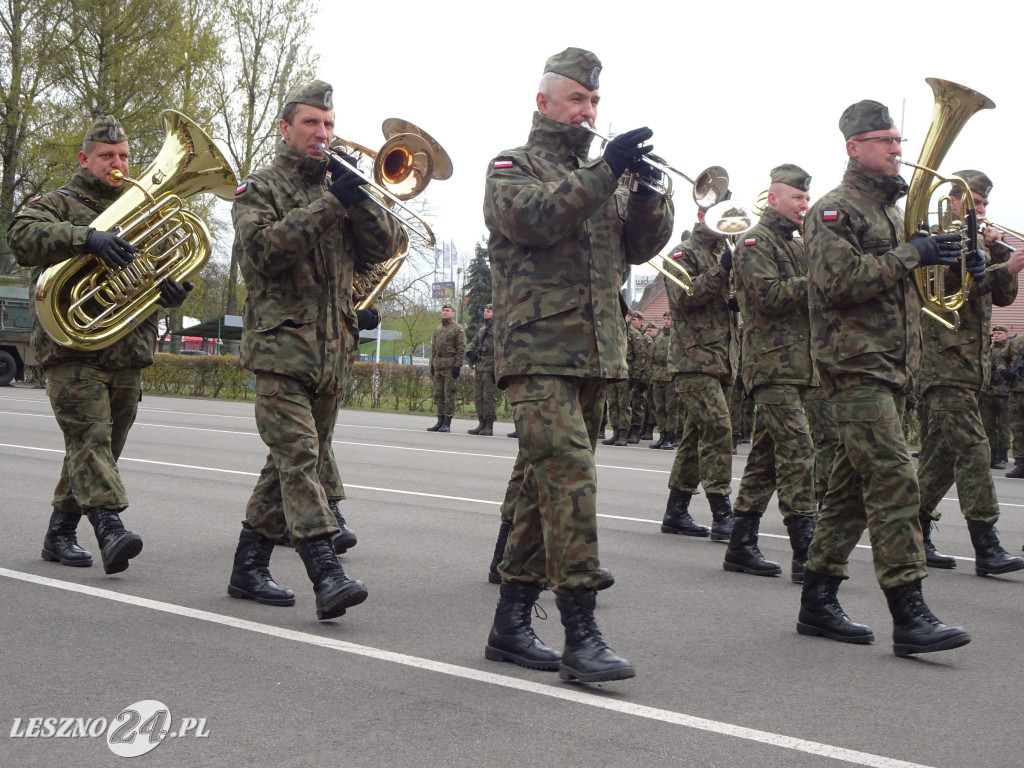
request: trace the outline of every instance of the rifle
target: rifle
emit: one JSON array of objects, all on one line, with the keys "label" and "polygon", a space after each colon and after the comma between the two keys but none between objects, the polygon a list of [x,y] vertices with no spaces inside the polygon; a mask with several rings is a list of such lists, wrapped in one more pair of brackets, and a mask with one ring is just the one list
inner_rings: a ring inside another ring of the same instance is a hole
[{"label": "rifle", "polygon": [[472,363],[477,362],[482,356],[486,348],[486,340],[488,336],[492,331],[492,327],[489,326],[485,326],[484,333],[481,337],[480,340],[467,355],[467,359]]}]

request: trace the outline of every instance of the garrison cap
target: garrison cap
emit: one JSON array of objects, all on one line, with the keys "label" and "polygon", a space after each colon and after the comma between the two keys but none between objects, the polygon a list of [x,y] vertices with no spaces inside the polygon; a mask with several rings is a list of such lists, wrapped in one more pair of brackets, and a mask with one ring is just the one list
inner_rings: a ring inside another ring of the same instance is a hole
[{"label": "garrison cap", "polygon": [[589,90],[597,90],[599,86],[599,76],[602,68],[600,60],[593,53],[579,48],[569,47],[563,51],[550,57],[545,64],[544,73],[553,72],[572,79]]},{"label": "garrison cap", "polygon": [[671,312],[667,311],[666,310],[663,314],[663,317],[667,317],[670,318],[672,317]]},{"label": "garrison cap", "polygon": [[493,311],[493,307],[492,304],[489,303],[484,306],[484,310],[489,310]]},{"label": "garrison cap", "polygon": [[447,309],[454,311],[454,307],[449,303],[444,303],[441,308],[442,310]]},{"label": "garrison cap", "polygon": [[887,130],[893,126],[894,122],[890,116],[888,108],[879,102],[870,100],[863,100],[847,107],[840,118],[839,125],[845,139],[849,140],[852,136],[878,130]]},{"label": "garrison cap", "polygon": [[810,189],[811,177],[806,171],[795,165],[791,164],[784,164],[772,169],[770,177],[772,183],[782,183],[792,187],[806,191]]},{"label": "garrison cap", "polygon": [[644,329],[646,333],[647,330],[657,330],[657,328],[653,322],[648,322]]},{"label": "garrison cap", "polygon": [[632,316],[640,320],[644,320],[644,316],[642,312],[639,310],[633,310],[632,312]]},{"label": "garrison cap", "polygon": [[115,117],[109,115],[99,117],[96,121],[87,131],[84,137],[84,141],[89,141],[110,144],[115,144],[128,141],[128,138],[119,122]]},{"label": "garrison cap", "polygon": [[991,328],[992,332],[1000,331],[1009,333],[1008,332],[1008,328],[1004,325],[996,325]]},{"label": "garrison cap", "polygon": [[320,80],[315,80],[310,83],[293,87],[288,93],[284,101],[284,106],[293,103],[306,104],[320,109],[329,110],[333,109],[333,90],[330,84]]},{"label": "garrison cap", "polygon": [[984,198],[989,197],[993,184],[990,178],[982,172],[977,170],[962,170],[953,174],[966,181],[970,190]]}]

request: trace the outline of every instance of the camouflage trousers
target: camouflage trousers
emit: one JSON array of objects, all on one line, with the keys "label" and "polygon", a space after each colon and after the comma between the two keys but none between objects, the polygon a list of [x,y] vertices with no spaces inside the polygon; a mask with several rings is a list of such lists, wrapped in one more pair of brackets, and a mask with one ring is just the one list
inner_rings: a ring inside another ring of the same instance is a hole
[{"label": "camouflage trousers", "polygon": [[1008,408],[1009,416],[1009,426],[1012,444],[1012,458],[1024,462],[1024,393],[1010,392]]},{"label": "camouflage trousers", "polygon": [[496,416],[496,402],[497,390],[493,368],[489,370],[474,370],[474,404],[478,420],[494,420]]},{"label": "camouflage trousers", "polygon": [[814,446],[814,495],[823,494],[827,491],[829,479],[839,442],[838,430],[831,401],[822,387],[812,387],[805,392],[804,406],[808,424]]},{"label": "camouflage trousers", "polygon": [[516,506],[526,475],[526,460],[521,451],[516,456],[513,468],[500,509],[500,518],[501,522],[513,523]]},{"label": "camouflage trousers", "polygon": [[613,429],[629,430],[632,420],[631,391],[628,386],[628,381],[607,381],[606,392],[608,415],[608,421]]},{"label": "camouflage trousers", "polygon": [[979,408],[992,456],[1008,456],[1010,445],[1009,407],[1009,395],[982,392],[979,398]]},{"label": "camouflage trousers", "polygon": [[294,544],[299,545],[305,540],[338,532],[336,521],[328,506],[328,495],[321,481],[325,461],[334,459],[330,444],[339,408],[338,393],[315,393],[293,378],[265,372],[257,372],[255,414],[259,434],[270,451],[247,505],[245,524],[265,537],[275,541],[288,529]]},{"label": "camouflage trousers", "polygon": [[631,391],[630,412],[630,426],[633,428],[643,428],[649,417],[647,404],[650,386],[648,382],[644,382],[635,387]]},{"label": "camouflage trousers", "polygon": [[562,594],[596,587],[600,580],[597,535],[596,466],[594,454],[605,391],[605,380],[550,376],[517,376],[509,378],[507,388],[519,441],[519,456],[516,467],[522,466],[522,480],[515,489],[515,469],[506,494],[506,501],[514,494],[513,523],[499,571],[504,581],[521,581],[540,587],[550,585],[555,593]]},{"label": "camouflage trousers", "polygon": [[669,480],[669,488],[695,493],[699,485],[703,485],[705,493],[729,495],[731,491],[732,457],[732,430],[728,404],[729,387],[716,377],[700,374],[681,373],[675,375],[673,383],[683,412],[681,440],[677,449]]},{"label": "camouflage trousers", "polygon": [[927,575],[919,516],[920,498],[917,476],[903,437],[901,418],[905,400],[884,387],[861,386],[837,391],[832,397],[840,441],[825,500],[809,550],[806,567],[815,572],[844,579],[849,577],[849,557],[866,527],[869,533],[876,577],[881,589],[888,589],[908,584]]},{"label": "camouflage trousers", "polygon": [[446,357],[435,362],[433,381],[433,399],[437,415],[454,416],[458,383],[456,376],[452,376],[452,369],[456,364]]},{"label": "camouflage trousers", "polygon": [[752,433],[754,418],[755,402],[741,386],[733,386],[729,388],[728,398],[731,424],[734,439],[737,440],[742,437],[749,437]]},{"label": "camouflage trousers", "polygon": [[756,407],[751,447],[739,488],[735,509],[735,516],[760,517],[765,511],[772,494],[777,491],[780,511],[785,522],[797,516],[813,516],[815,509],[813,488],[814,448],[802,402],[806,388],[789,385],[763,385],[757,387],[751,395]]},{"label": "camouflage trousers", "polygon": [[652,385],[653,405],[656,422],[660,431],[678,431],[679,396],[675,391],[672,381],[653,381]]},{"label": "camouflage trousers", "polygon": [[47,367],[47,392],[55,417],[64,437],[65,453],[60,478],[55,489],[52,505],[61,512],[82,515],[86,509],[102,507],[122,511],[128,506],[128,498],[117,465],[131,427],[135,420],[141,393],[141,373],[139,369],[110,371],[84,363],[58,363]]},{"label": "camouflage trousers", "polygon": [[961,511],[967,520],[995,524],[999,517],[999,506],[990,467],[991,455],[978,407],[976,394],[970,390],[951,386],[936,386],[928,389],[924,396],[929,411],[929,427],[921,447],[918,469],[921,499],[920,512],[936,521],[941,517],[936,507],[955,480]]}]

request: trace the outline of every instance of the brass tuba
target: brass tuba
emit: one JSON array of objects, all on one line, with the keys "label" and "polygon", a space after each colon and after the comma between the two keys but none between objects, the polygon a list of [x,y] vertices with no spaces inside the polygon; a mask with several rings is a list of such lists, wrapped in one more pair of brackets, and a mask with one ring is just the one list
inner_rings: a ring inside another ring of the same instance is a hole
[{"label": "brass tuba", "polygon": [[[435,245],[435,237],[427,222],[403,203],[422,193],[432,179],[443,180],[450,178],[453,172],[452,160],[442,146],[427,133],[409,121],[389,117],[381,127],[386,140],[380,151],[376,151],[346,139],[335,137],[330,146],[323,149],[326,153],[344,162],[339,153],[359,158],[365,156],[373,159],[372,175],[367,175],[357,167],[352,169],[366,180],[370,200],[397,219],[409,235],[417,235],[429,248]],[[353,304],[356,310],[368,309],[397,273],[408,256],[407,241],[400,251],[384,262],[374,266],[368,275],[355,274],[353,282]]]},{"label": "brass tuba", "polygon": [[42,271],[34,286],[35,312],[43,328],[56,343],[74,349],[86,351],[108,348],[158,309],[159,283],[169,277],[181,282],[199,273],[211,254],[211,234],[202,220],[182,207],[183,199],[207,191],[231,201],[238,181],[225,158],[206,134],[192,120],[173,110],[165,110],[162,114],[165,141],[154,161],[134,180],[113,171],[111,180],[124,179],[130,185],[111,206],[97,216],[90,226],[96,230],[114,231],[139,251],[131,265],[113,272],[98,257],[72,258]]},{"label": "brass tuba", "polygon": [[[971,279],[966,267],[967,254],[975,247],[977,227],[972,194],[965,181],[957,176],[943,177],[936,170],[964,125],[978,111],[995,107],[994,102],[979,92],[947,80],[927,77],[926,82],[932,87],[935,101],[931,122],[917,163],[900,162],[915,168],[907,194],[904,225],[906,241],[917,231],[930,231],[928,219],[932,196],[937,188],[949,182],[962,190],[961,221],[951,221],[948,197],[941,197],[937,204],[939,232],[959,230],[963,237],[959,287],[947,295],[945,287],[946,268],[939,266],[922,267],[915,270],[915,279],[925,312],[952,330],[959,328],[959,309],[968,299]],[[940,313],[952,313],[953,322],[946,321]]]}]

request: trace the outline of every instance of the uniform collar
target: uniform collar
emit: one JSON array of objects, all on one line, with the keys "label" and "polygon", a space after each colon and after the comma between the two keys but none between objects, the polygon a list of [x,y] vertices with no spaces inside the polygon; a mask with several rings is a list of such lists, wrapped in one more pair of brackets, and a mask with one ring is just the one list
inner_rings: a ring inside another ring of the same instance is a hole
[{"label": "uniform collar", "polygon": [[725,239],[709,231],[702,225],[698,225],[693,231],[689,239],[694,240],[698,247],[704,249],[715,249],[719,246],[725,247]]},{"label": "uniform collar", "polygon": [[297,171],[303,181],[316,183],[323,182],[325,178],[327,163],[327,157],[319,158],[312,157],[291,147],[283,142],[278,144],[274,160],[274,165],[290,173]]},{"label": "uniform collar", "polygon": [[68,186],[87,197],[94,200],[108,204],[121,196],[130,186],[127,182],[120,187],[116,188],[98,178],[90,171],[79,166],[73,175]]},{"label": "uniform collar", "polygon": [[538,112],[534,112],[532,126],[529,138],[529,144],[548,150],[562,161],[573,155],[582,162],[588,159],[590,147],[594,137],[589,131],[545,117]]},{"label": "uniform collar", "polygon": [[844,181],[859,190],[885,204],[893,204],[907,194],[908,186],[906,181],[900,176],[885,176],[869,169],[855,159],[850,158],[844,177]]},{"label": "uniform collar", "polygon": [[761,218],[760,223],[771,232],[785,240],[792,240],[797,226],[789,219],[781,214],[774,208],[768,207]]}]

